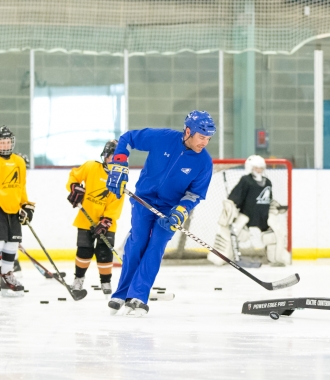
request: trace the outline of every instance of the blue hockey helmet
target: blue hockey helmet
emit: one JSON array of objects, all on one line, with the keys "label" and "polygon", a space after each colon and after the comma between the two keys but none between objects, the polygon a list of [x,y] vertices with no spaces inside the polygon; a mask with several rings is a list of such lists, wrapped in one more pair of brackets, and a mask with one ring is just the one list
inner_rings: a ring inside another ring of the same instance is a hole
[{"label": "blue hockey helmet", "polygon": [[214,122],[212,118],[208,112],[204,111],[193,110],[193,111],[188,114],[185,120],[184,126],[184,132],[186,129],[186,127],[190,128],[191,133],[191,137],[192,136],[197,132],[203,135],[212,137],[215,133],[216,131],[216,127]]}]

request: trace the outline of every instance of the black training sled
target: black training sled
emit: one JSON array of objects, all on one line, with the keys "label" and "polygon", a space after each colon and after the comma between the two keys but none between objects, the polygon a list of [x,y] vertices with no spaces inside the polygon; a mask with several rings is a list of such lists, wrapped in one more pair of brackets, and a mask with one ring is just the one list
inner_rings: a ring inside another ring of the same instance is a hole
[{"label": "black training sled", "polygon": [[306,298],[290,298],[278,299],[255,301],[248,301],[243,304],[242,311],[243,314],[259,315],[264,316],[271,316],[274,320],[279,318],[273,318],[271,313],[279,315],[278,317],[282,315],[289,316],[297,309],[309,309],[330,310],[330,299],[326,298],[312,297]]}]

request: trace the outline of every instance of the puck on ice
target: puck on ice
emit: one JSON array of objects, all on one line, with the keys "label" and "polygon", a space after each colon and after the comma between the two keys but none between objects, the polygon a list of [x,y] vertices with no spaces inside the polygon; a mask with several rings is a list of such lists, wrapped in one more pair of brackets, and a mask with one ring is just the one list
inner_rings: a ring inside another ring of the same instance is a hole
[{"label": "puck on ice", "polygon": [[279,315],[276,311],[271,311],[269,315],[272,319],[277,320],[278,320],[280,316]]},{"label": "puck on ice", "polygon": [[58,298],[59,301],[66,301],[66,298]]},{"label": "puck on ice", "polygon": [[158,287],[154,287],[151,289],[157,290],[161,290],[165,291],[167,289],[165,288]]},{"label": "puck on ice", "polygon": [[50,302],[48,301],[40,301],[41,304],[48,304]]},{"label": "puck on ice", "polygon": [[29,290],[24,290],[24,292],[29,292]]},{"label": "puck on ice", "polygon": [[101,290],[101,287],[94,287],[94,290]]},{"label": "puck on ice", "polygon": [[98,288],[100,286],[96,285],[93,285],[90,287],[94,288]]},{"label": "puck on ice", "polygon": [[213,289],[215,290],[222,290],[222,288],[217,287],[215,288]]}]

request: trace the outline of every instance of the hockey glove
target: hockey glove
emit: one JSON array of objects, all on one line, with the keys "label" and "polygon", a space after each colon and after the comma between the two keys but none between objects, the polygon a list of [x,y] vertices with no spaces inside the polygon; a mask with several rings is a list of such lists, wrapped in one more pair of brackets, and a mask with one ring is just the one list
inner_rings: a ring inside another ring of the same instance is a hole
[{"label": "hockey glove", "polygon": [[108,230],[112,224],[112,219],[110,218],[105,217],[101,217],[99,222],[98,223],[95,227],[93,226],[90,228],[92,235],[93,238],[95,238],[102,234],[105,235]]},{"label": "hockey glove", "polygon": [[159,225],[169,232],[174,232],[178,229],[174,226],[176,224],[180,226],[181,226],[188,217],[188,213],[186,209],[182,206],[178,205],[178,206],[172,208],[170,212],[170,217],[160,218],[158,220]]},{"label": "hockey glove", "polygon": [[35,208],[35,207],[34,203],[27,203],[23,204],[19,212],[18,218],[20,222],[22,225],[26,225],[26,221],[27,221],[31,222],[32,220]]},{"label": "hockey glove", "polygon": [[73,208],[77,207],[78,203],[82,203],[85,193],[85,189],[84,188],[81,184],[77,183],[72,183],[70,186],[71,191],[67,199],[69,200],[69,201],[73,206]]},{"label": "hockey glove", "polygon": [[119,200],[123,194],[125,188],[128,181],[128,176],[129,170],[127,160],[127,156],[123,154],[119,154],[114,156],[113,160],[108,166],[109,171],[107,183],[106,185],[109,191],[115,194]]}]

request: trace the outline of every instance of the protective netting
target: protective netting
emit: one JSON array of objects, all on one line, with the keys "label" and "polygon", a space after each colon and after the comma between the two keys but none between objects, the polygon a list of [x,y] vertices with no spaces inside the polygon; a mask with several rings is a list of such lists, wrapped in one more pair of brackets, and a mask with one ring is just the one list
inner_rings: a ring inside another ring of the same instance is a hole
[{"label": "protective netting", "polygon": [[[184,225],[184,228],[188,230],[208,244],[214,246],[215,239],[218,229],[218,223],[223,207],[223,201],[231,191],[245,173],[244,164],[244,160],[214,160],[213,173],[206,200],[202,201],[193,211]],[[266,159],[267,166],[266,175],[271,181],[272,185],[273,199],[277,201],[281,206],[288,206],[288,211],[280,215],[281,220],[286,229],[287,247],[288,251],[291,252],[291,214],[292,210],[291,199],[291,165],[287,160]],[[170,259],[196,259],[205,258],[208,251],[196,242],[180,232],[177,232],[167,246],[165,253],[165,258]],[[225,171],[226,175],[227,189],[226,187],[223,173]]]},{"label": "protective netting", "polygon": [[292,53],[305,43],[313,39],[330,36],[330,0],[160,0],[0,0],[0,52],[33,49],[37,50],[122,55],[125,49],[132,55],[155,53],[170,54],[186,51],[202,53],[220,50],[233,53],[252,50],[268,53]]}]

